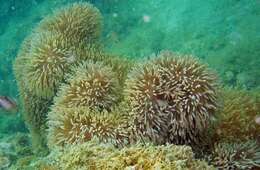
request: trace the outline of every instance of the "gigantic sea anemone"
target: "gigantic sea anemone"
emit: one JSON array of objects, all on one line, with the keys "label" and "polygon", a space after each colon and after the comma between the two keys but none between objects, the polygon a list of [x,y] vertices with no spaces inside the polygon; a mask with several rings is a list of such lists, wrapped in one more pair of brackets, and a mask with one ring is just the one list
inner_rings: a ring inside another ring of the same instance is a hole
[{"label": "gigantic sea anemone", "polygon": [[117,103],[120,94],[118,90],[119,86],[118,80],[111,68],[107,66],[100,62],[95,63],[93,62],[83,62],[73,69],[72,69],[71,73],[67,77],[67,84],[62,85],[60,92],[56,95],[58,96],[55,100],[56,105],[61,105],[64,107],[74,107],[85,106],[94,109],[102,110],[105,109],[110,110],[108,109]]},{"label": "gigantic sea anemone", "polygon": [[161,143],[170,142],[178,144],[190,144],[199,143],[200,139],[208,124],[210,115],[215,111],[216,107],[215,75],[210,72],[205,66],[193,58],[184,56],[177,56],[169,52],[165,52],[158,55],[160,56],[134,69],[129,75],[129,77],[126,81],[126,99],[130,105],[134,119],[136,130],[140,132],[142,136],[147,136],[157,143]]},{"label": "gigantic sea anemone", "polygon": [[60,35],[47,32],[36,34],[34,39],[32,40],[30,54],[30,60],[25,67],[25,75],[27,80],[26,84],[28,88],[33,93],[38,96],[46,98],[52,98],[54,95],[58,87],[64,78],[65,73],[68,69],[69,64],[71,64],[69,60],[69,56],[67,52],[67,48],[66,43]]},{"label": "gigantic sea anemone", "polygon": [[198,140],[200,135],[202,135],[209,122],[209,117],[215,112],[217,103],[216,98],[216,75],[209,70],[208,70],[206,66],[202,64],[196,59],[189,56],[174,56],[174,54],[169,52],[163,52],[160,56],[154,63],[159,65],[160,72],[162,83],[162,87],[164,90],[162,94],[163,98],[167,101],[169,108],[169,119],[170,121],[169,126],[170,130],[169,133],[170,141],[177,144],[190,143],[194,142],[198,144]]},{"label": "gigantic sea anemone", "polygon": [[109,142],[119,146],[129,143],[128,122],[128,117],[123,111],[121,107],[116,108],[109,112],[105,110],[101,112],[95,111],[85,107],[64,108],[60,107],[54,106],[48,116],[49,120],[48,122],[49,128],[48,140],[50,146],[63,146],[67,144],[76,144],[83,143],[90,140],[94,137],[96,137],[101,141],[105,142]]},{"label": "gigantic sea anemone", "polygon": [[168,115],[165,111],[164,102],[156,96],[160,96],[162,90],[160,81],[161,81],[157,66],[149,64],[145,64],[134,68],[129,75],[129,77],[126,81],[126,90],[125,88],[126,96],[126,101],[130,103],[130,107],[132,110],[131,114],[134,119],[136,131],[140,132],[141,136],[147,136],[153,141],[157,143],[166,143],[165,139],[167,138],[168,131],[168,127],[167,123]]},{"label": "gigantic sea anemone", "polygon": [[56,11],[55,12],[54,14],[50,16],[45,18],[40,24],[37,30],[41,32],[44,31],[49,31],[54,32],[60,34],[65,38],[69,40],[70,42],[75,44],[75,45],[82,42],[92,42],[98,38],[101,32],[102,22],[102,18],[100,13],[99,10],[92,5],[88,3],[75,3],[73,4]]},{"label": "gigantic sea anemone", "polygon": [[244,143],[221,143],[215,146],[214,150],[209,157],[209,159],[210,163],[216,167],[221,170],[227,170],[225,169],[232,170],[238,170],[236,169],[243,170],[249,170],[253,168],[260,168],[260,148],[258,144],[254,141],[248,141]]}]

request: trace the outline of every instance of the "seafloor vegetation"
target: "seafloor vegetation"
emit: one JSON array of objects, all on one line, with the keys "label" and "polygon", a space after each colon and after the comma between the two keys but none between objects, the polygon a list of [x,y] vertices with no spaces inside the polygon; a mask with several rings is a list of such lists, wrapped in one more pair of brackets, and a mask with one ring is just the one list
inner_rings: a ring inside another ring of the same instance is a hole
[{"label": "seafloor vegetation", "polygon": [[[208,1],[202,6],[191,2],[183,3],[176,1],[133,1],[129,3],[113,0],[102,2],[91,1],[94,5],[85,2],[73,3],[49,12],[51,7],[58,7],[71,1],[34,1],[14,1],[6,2],[0,18],[12,17],[8,23],[20,23],[12,30],[15,43],[12,47],[2,47],[7,59],[3,60],[0,72],[2,95],[14,96],[19,93],[20,116],[6,115],[1,117],[0,169],[37,169],[41,170],[104,169],[164,169],[168,170],[175,169],[260,169],[260,123],[255,120],[260,114],[259,65],[259,38],[256,21],[259,14],[258,10],[260,4],[256,1],[223,1],[218,4]],[[0,32],[1,39],[9,35],[8,25],[2,25]],[[13,76],[9,74],[12,66],[18,90],[14,84]],[[27,21],[16,16],[22,12]],[[17,54],[16,52],[21,41],[21,45]],[[232,9],[222,8],[226,5]],[[237,20],[242,17],[246,20]],[[224,23],[230,23],[229,27]]]}]

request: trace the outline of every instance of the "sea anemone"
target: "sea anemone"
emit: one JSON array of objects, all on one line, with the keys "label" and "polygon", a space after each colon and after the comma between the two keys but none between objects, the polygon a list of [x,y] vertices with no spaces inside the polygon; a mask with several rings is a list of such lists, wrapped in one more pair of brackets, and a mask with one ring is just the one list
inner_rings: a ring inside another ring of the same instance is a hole
[{"label": "sea anemone", "polygon": [[77,57],[74,51],[88,42],[92,42],[98,38],[101,31],[101,16],[98,10],[88,3],[77,3],[59,10],[52,16],[46,17],[28,38],[25,39],[16,59],[13,66],[15,75],[20,93],[20,97],[23,108],[22,109],[22,114],[28,126],[32,136],[33,146],[39,148],[45,144],[46,117],[49,107],[56,92],[62,82],[65,82],[65,73],[69,72],[71,66],[78,62]]},{"label": "sea anemone", "polygon": [[91,60],[95,62],[102,62],[106,65],[110,66],[115,73],[117,78],[118,78],[119,82],[120,85],[123,86],[128,73],[135,63],[133,60],[127,57],[114,55],[108,54],[103,51],[101,47],[97,44],[84,44],[79,47],[75,48],[74,53],[74,55],[76,55],[79,61],[84,61]]},{"label": "sea anemone", "polygon": [[134,65],[135,63],[134,61],[126,57],[114,55],[112,55],[106,54],[102,56],[101,61],[102,61],[106,64],[112,67],[112,70],[116,73],[116,77],[118,78],[120,86],[124,86],[127,75]]},{"label": "sea anemone", "polygon": [[52,98],[56,92],[57,88],[64,79],[64,75],[68,70],[68,68],[71,63],[69,60],[68,49],[65,41],[60,35],[47,32],[43,32],[45,33],[41,33],[35,34],[35,39],[32,39],[30,53],[29,52],[30,61],[25,65],[25,69],[26,85],[31,92],[36,95],[40,97],[48,98]]},{"label": "sea anemone", "polygon": [[259,137],[260,127],[255,121],[255,119],[260,113],[260,98],[256,94],[258,93],[253,90],[251,91],[239,90],[237,89],[223,88],[220,95],[222,99],[223,103],[222,107],[219,109],[217,119],[216,125],[214,126],[215,136],[214,135],[215,140],[230,141],[232,142],[237,141],[237,142],[242,141],[246,141],[250,139],[256,139]]},{"label": "sea anemone", "polygon": [[192,57],[180,56],[175,55],[169,52],[162,52],[159,56],[144,64],[133,69],[126,81],[126,88],[125,92],[126,100],[129,103],[132,110],[131,114],[134,118],[135,129],[142,135],[148,137],[157,143],[162,143],[169,142],[177,144],[198,144],[209,122],[209,117],[215,111],[217,103],[216,100],[216,76],[211,72],[202,64]]},{"label": "sea anemone", "polygon": [[70,42],[77,44],[82,42],[86,42],[90,43],[99,38],[101,32],[102,22],[102,17],[98,9],[96,8],[92,5],[88,3],[75,3],[73,4],[58,10],[48,17],[45,18],[39,25],[37,31],[41,32],[44,31],[49,31],[61,34],[62,36],[67,38]]},{"label": "sea anemone", "polygon": [[116,104],[119,98],[120,94],[118,90],[119,86],[118,80],[115,75],[115,74],[109,66],[107,66],[100,62],[95,63],[90,61],[88,62],[84,62],[78,65],[72,69],[71,73],[67,77],[67,84],[62,85],[60,89],[55,100],[56,105],[61,105],[64,107],[74,107],[85,106],[94,109],[102,110],[111,108],[115,104]]},{"label": "sea anemone", "polygon": [[101,112],[95,111],[90,109],[86,107],[62,108],[63,107],[54,106],[48,116],[49,120],[48,122],[49,128],[48,133],[49,131],[48,138],[49,146],[63,146],[67,144],[78,144],[83,143],[90,140],[94,137],[97,137],[100,141],[113,143],[118,146],[121,146],[129,142],[129,134],[127,129],[128,127],[128,119],[127,115],[123,112],[121,107],[118,107],[109,112],[105,110]]},{"label": "sea anemone", "polygon": [[157,67],[149,63],[150,64],[146,64],[135,67],[128,76],[128,78],[126,81],[126,87],[125,91],[126,101],[130,103],[130,108],[132,109],[131,114],[133,118],[135,127],[138,132],[143,136],[148,136],[153,141],[157,143],[164,143],[167,141],[159,141],[162,140],[166,140],[168,132],[168,128],[167,121],[168,115],[165,111],[164,112],[165,108],[159,104],[165,104],[162,102],[160,103],[160,98],[156,97],[160,95],[162,90],[160,81],[161,81],[159,73]]},{"label": "sea anemone", "polygon": [[179,144],[199,143],[200,137],[205,131],[209,123],[209,119],[216,110],[217,103],[216,99],[217,97],[216,90],[216,75],[205,66],[193,57],[189,56],[177,56],[170,52],[165,52],[160,54],[159,58],[154,60],[156,61],[154,63],[159,65],[160,72],[162,83],[163,93],[161,94],[167,102],[169,106],[169,123],[169,137],[171,142]]},{"label": "sea anemone", "polygon": [[227,170],[225,169],[234,170],[238,169],[243,170],[249,170],[253,168],[260,168],[260,148],[258,144],[254,141],[248,141],[244,143],[220,143],[216,145],[213,151],[209,157],[209,162],[217,168],[221,170]]},{"label": "sea anemone", "polygon": [[[26,81],[24,81],[27,88],[31,93],[37,96],[50,99],[54,96],[59,85],[64,79],[64,73],[68,71],[68,66],[76,62],[76,57],[73,52],[88,41],[89,42],[99,36],[101,28],[101,16],[98,10],[88,3],[75,3],[56,12],[57,13],[53,16],[46,17],[35,30],[33,34],[29,36],[28,41],[25,42],[19,53],[19,56],[15,65],[16,78],[25,76]],[[23,69],[23,74],[19,72]]]}]

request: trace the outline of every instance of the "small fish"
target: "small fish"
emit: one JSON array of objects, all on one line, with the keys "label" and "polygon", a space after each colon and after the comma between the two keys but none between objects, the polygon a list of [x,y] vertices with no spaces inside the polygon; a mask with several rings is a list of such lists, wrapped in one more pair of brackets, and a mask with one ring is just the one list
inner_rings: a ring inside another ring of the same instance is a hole
[{"label": "small fish", "polygon": [[7,112],[14,113],[18,112],[18,108],[17,104],[14,100],[9,97],[5,96],[0,96],[0,109],[5,111]]}]

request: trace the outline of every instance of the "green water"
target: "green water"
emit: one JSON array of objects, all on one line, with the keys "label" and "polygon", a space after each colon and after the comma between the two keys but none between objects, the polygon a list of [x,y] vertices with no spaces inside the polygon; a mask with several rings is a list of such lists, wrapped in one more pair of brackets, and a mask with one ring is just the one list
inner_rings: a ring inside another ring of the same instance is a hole
[{"label": "green water", "polygon": [[[13,71],[13,62],[17,56],[20,47],[24,39],[31,34],[34,28],[38,26],[39,22],[48,15],[52,14],[54,10],[74,2],[89,2],[99,9],[103,17],[103,26],[100,41],[105,52],[115,55],[136,60],[140,60],[157,54],[164,50],[170,50],[182,55],[192,55],[197,57],[217,74],[219,83],[221,87],[227,87],[245,91],[248,94],[254,94],[257,99],[256,109],[254,111],[254,116],[260,114],[259,94],[260,84],[260,0],[221,0],[217,1],[213,0],[202,1],[198,0],[130,0],[91,0],[87,1],[67,0],[0,0],[0,92],[0,96],[8,96],[16,100],[20,108],[22,104],[19,100],[19,92]],[[22,157],[32,155],[33,151],[30,140],[25,146],[21,146],[25,151],[21,153],[17,153],[13,143],[19,139],[19,135],[24,137],[29,140],[28,133],[30,137],[28,124],[25,124],[21,111],[16,114],[11,114],[4,112],[0,112],[0,170],[1,170],[1,155],[7,155],[10,160],[10,164],[2,169],[8,169]],[[2,146],[7,143],[12,148],[8,151],[1,150]]]}]

